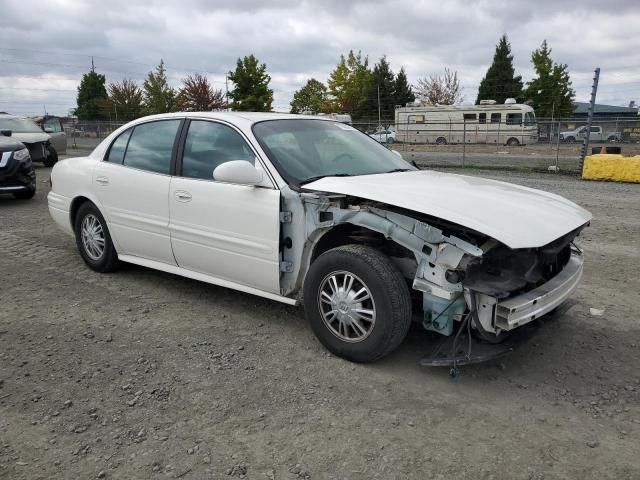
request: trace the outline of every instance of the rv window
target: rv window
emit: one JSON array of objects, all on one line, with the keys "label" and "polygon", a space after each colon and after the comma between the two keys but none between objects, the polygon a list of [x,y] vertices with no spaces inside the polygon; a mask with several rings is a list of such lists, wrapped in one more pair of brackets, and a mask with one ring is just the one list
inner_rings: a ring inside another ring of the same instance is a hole
[{"label": "rv window", "polygon": [[478,116],[478,120],[480,124],[485,124],[486,122],[486,113],[480,113]]},{"label": "rv window", "polygon": [[506,123],[508,124],[517,125],[522,124],[522,113],[508,113],[507,115],[507,119]]},{"label": "rv window", "polygon": [[409,118],[409,123],[424,124],[425,122],[425,116],[423,115],[410,115]]},{"label": "rv window", "polygon": [[536,123],[535,115],[534,112],[526,112],[525,115],[525,124],[528,125],[535,125]]},{"label": "rv window", "polygon": [[464,121],[467,122],[472,121],[476,121],[476,115],[475,113],[473,114],[464,114],[463,117]]},{"label": "rv window", "polygon": [[501,121],[501,113],[492,113],[491,116],[491,123],[500,123]]}]

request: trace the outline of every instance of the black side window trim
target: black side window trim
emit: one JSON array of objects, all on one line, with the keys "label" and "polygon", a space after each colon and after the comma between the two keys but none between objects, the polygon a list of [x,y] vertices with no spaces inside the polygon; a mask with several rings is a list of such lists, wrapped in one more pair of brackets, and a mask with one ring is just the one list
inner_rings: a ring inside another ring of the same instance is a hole
[{"label": "black side window trim", "polygon": [[110,163],[115,163],[109,161],[110,153],[115,142],[128,132],[129,132],[129,138],[127,139],[127,143],[124,150],[122,160],[120,163],[122,166],[124,159],[124,157],[128,148],[129,142],[133,133],[135,126],[127,129],[120,133],[111,143],[105,153],[102,161]]}]

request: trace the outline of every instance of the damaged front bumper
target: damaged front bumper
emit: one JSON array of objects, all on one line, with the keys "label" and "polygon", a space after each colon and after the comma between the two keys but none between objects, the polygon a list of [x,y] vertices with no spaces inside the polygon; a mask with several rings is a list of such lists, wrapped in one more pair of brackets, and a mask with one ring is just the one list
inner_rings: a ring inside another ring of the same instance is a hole
[{"label": "damaged front bumper", "polygon": [[497,303],[495,310],[495,327],[505,331],[509,331],[537,319],[558,307],[569,297],[579,284],[583,271],[583,257],[582,252],[573,248],[567,265],[558,274],[542,285],[532,290],[517,296]]},{"label": "damaged front bumper", "polygon": [[[572,248],[569,260],[562,270],[552,278],[543,284],[527,292],[503,300],[499,300],[491,296],[470,291],[464,292],[468,305],[476,305],[477,320],[485,331],[497,333],[512,331],[547,314],[562,304],[578,286],[583,273],[583,253],[576,248]],[[470,299],[471,295],[475,295],[475,299]]]}]

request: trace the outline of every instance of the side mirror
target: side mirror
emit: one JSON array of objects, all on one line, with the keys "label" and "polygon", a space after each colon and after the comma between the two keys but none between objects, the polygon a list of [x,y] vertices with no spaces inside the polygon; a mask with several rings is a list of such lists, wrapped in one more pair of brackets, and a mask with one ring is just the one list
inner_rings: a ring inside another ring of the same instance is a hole
[{"label": "side mirror", "polygon": [[226,162],[216,167],[213,173],[214,180],[227,183],[246,185],[259,185],[263,180],[264,175],[263,172],[257,169],[249,162],[245,160],[235,160]]},{"label": "side mirror", "polygon": [[12,131],[10,130],[1,130],[0,133],[2,136],[11,137],[12,135]]},{"label": "side mirror", "polygon": [[49,127],[45,127],[44,130],[45,133],[54,133],[54,132],[53,128]]}]

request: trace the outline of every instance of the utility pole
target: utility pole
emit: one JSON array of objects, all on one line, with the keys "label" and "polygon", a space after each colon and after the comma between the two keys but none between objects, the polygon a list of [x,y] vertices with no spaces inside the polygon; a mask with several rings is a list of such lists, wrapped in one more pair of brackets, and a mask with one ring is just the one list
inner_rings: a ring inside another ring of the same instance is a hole
[{"label": "utility pole", "polygon": [[377,92],[378,108],[378,125],[380,128],[381,124],[381,115],[380,96],[380,89],[378,84],[377,88]]},{"label": "utility pole", "polygon": [[584,162],[589,147],[590,133],[592,123],[599,78],[600,73],[600,69],[599,67],[595,69],[592,89],[589,107],[588,108],[588,112],[586,130],[586,134],[584,139],[579,162],[579,169],[582,175],[583,170]]},{"label": "utility pole", "polygon": [[225,89],[226,107],[227,111],[229,111],[228,92],[228,75],[229,74],[225,73]]}]

